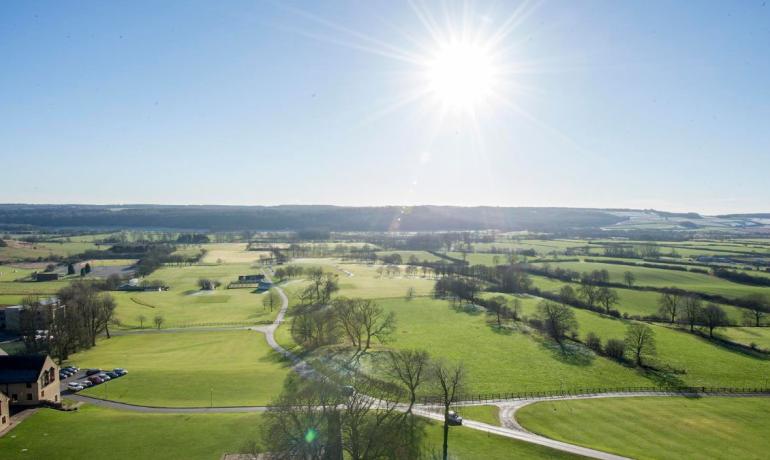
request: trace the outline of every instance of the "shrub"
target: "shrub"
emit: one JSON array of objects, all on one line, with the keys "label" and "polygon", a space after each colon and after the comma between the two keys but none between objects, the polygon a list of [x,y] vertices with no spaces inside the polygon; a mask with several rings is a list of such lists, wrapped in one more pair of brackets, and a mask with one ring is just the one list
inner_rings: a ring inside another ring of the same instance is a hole
[{"label": "shrub", "polygon": [[586,337],[585,343],[587,347],[597,353],[602,353],[602,348],[601,339],[593,332],[589,332]]},{"label": "shrub", "polygon": [[620,361],[624,359],[625,347],[625,342],[620,339],[609,339],[606,343],[604,350],[606,356]]}]

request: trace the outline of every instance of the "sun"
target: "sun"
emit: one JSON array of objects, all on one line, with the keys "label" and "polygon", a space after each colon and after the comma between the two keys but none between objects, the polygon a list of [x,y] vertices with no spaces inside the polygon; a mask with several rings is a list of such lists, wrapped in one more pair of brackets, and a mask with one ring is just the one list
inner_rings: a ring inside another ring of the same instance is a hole
[{"label": "sun", "polygon": [[429,92],[433,94],[439,102],[449,108],[472,110],[492,95],[495,84],[496,69],[490,53],[483,45],[461,42],[452,42],[438,46],[434,55],[429,58],[426,67],[426,74]]}]

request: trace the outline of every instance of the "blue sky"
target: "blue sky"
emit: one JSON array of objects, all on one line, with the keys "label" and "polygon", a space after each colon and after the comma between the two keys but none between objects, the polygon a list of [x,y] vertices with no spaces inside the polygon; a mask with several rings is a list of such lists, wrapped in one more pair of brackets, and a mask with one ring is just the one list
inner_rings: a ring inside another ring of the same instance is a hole
[{"label": "blue sky", "polygon": [[[770,211],[770,8],[763,0],[735,2],[625,2],[595,0],[575,2],[469,2],[429,2],[412,4],[392,1],[306,2],[44,2],[0,1],[0,202],[55,203],[325,204],[353,205],[428,204],[653,208],[708,213]],[[496,64],[515,70],[498,83],[495,96],[470,110],[440,111],[441,101],[431,93],[396,107],[392,107],[424,86],[419,64],[398,58],[403,55],[429,56],[439,46],[416,12],[428,13],[443,32],[460,29],[466,17],[467,30],[489,36],[517,11],[527,13],[494,48]]]}]

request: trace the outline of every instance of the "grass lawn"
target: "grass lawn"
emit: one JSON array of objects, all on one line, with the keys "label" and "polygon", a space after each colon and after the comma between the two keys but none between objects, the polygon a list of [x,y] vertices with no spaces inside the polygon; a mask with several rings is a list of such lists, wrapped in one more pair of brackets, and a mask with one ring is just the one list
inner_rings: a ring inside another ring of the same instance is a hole
[{"label": "grass lawn", "polygon": [[719,330],[719,335],[729,340],[749,346],[753,343],[760,349],[770,351],[770,327],[732,327]]},{"label": "grass lawn", "polygon": [[[379,302],[387,309],[396,312],[398,324],[394,339],[386,346],[399,349],[418,348],[427,350],[435,357],[442,357],[454,361],[462,361],[467,369],[468,393],[492,393],[558,389],[562,386],[583,388],[634,385],[639,386],[650,385],[650,381],[633,369],[618,364],[613,361],[590,354],[565,357],[556,346],[533,333],[526,334],[520,331],[500,330],[491,324],[492,317],[480,312],[469,313],[452,308],[448,301],[419,298],[409,302],[401,300],[389,300]],[[536,299],[527,299],[524,303],[531,303],[534,309]]]},{"label": "grass lawn", "polygon": [[[749,355],[720,346],[706,339],[681,330],[652,324],[655,335],[658,355],[655,360],[656,367],[667,367],[682,372],[668,377],[672,383],[678,382],[690,386],[755,386],[761,384],[770,371],[770,360]],[[584,340],[588,332],[595,332],[605,343],[608,338],[624,339],[628,321],[608,318],[586,310],[573,309],[579,324],[579,334]],[[533,314],[535,305],[524,303],[525,314]],[[648,381],[649,385],[656,381]]]},{"label": "grass lawn", "polygon": [[[53,458],[62,460],[86,458],[97,460],[109,460],[127,458],[156,459],[216,460],[224,453],[240,452],[247,441],[261,439],[262,415],[257,413],[237,414],[147,414],[107,409],[86,405],[76,412],[61,412],[43,408],[0,439],[0,458],[11,459]],[[449,445],[450,456],[455,459],[507,459],[511,458],[540,459],[579,458],[543,447],[484,433],[463,427],[453,427],[450,432]],[[442,440],[442,430],[440,424],[432,423],[426,427],[425,447],[440,452]]]},{"label": "grass lawn", "polygon": [[676,397],[655,397],[651,398],[615,398],[607,399],[542,402],[527,406],[518,411],[517,418],[522,425],[532,431],[556,439],[639,459],[681,459],[704,458],[735,459],[765,459],[770,448],[770,398],[763,397],[747,398],[730,398],[708,397],[699,399]]},{"label": "grass lawn", "polygon": [[74,412],[62,412],[49,409],[42,409],[0,439],[0,459],[106,459],[187,459],[216,460],[225,452],[239,452],[247,440],[260,438],[261,414],[147,414],[107,409],[86,405]]},{"label": "grass lawn", "polygon": [[235,330],[219,332],[196,332],[129,334],[102,340],[92,349],[72,355],[70,361],[82,368],[96,367],[106,369],[121,367],[128,369],[129,375],[86,390],[82,394],[141,405],[178,407],[210,406],[212,396],[214,406],[265,405],[281,391],[288,368],[268,346],[263,335],[254,331]]},{"label": "grass lawn", "polygon": [[500,425],[499,412],[498,406],[484,405],[478,406],[465,406],[456,408],[456,410],[464,419],[471,420],[498,426]]},{"label": "grass lawn", "polygon": [[[414,287],[416,295],[429,295],[433,290],[435,280],[421,277],[421,271],[416,277],[406,277],[402,268],[402,275],[391,277],[385,275],[379,276],[376,269],[383,266],[381,264],[375,265],[370,265],[347,263],[343,263],[333,259],[297,259],[292,263],[309,265],[320,266],[339,275],[338,279],[340,290],[336,295],[340,296],[372,298],[397,298],[405,296],[408,288]],[[353,276],[348,276],[344,271],[350,272]]]},{"label": "grass lawn", "polygon": [[246,251],[247,243],[218,243],[214,244],[205,244],[201,246],[208,251],[202,260],[205,263],[245,264],[250,264],[259,262],[261,256],[267,258],[272,257],[272,253],[265,251]]},{"label": "grass lawn", "polygon": [[[182,327],[200,325],[212,325],[216,323],[233,323],[246,324],[274,320],[277,310],[271,312],[262,306],[263,293],[255,293],[253,289],[226,289],[227,284],[237,279],[238,274],[259,273],[259,271],[242,264],[224,264],[212,266],[205,265],[193,266],[169,266],[161,268],[148,277],[149,280],[162,280],[170,286],[169,292],[127,292],[113,293],[117,303],[116,316],[124,326],[137,327],[140,323],[138,319],[141,314],[147,318],[145,325],[158,313],[165,318],[164,327]],[[203,292],[197,287],[198,278],[206,278],[218,280],[223,284],[215,291]]]}]

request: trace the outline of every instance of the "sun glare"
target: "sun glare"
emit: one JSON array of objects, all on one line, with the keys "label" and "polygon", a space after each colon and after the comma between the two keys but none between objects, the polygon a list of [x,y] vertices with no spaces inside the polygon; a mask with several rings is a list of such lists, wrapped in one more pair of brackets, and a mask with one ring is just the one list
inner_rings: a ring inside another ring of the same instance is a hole
[{"label": "sun glare", "polygon": [[494,85],[495,69],[488,52],[481,46],[468,43],[452,43],[440,47],[427,66],[427,76],[430,92],[434,94],[441,103],[449,107],[463,109],[472,109],[490,95]]}]

